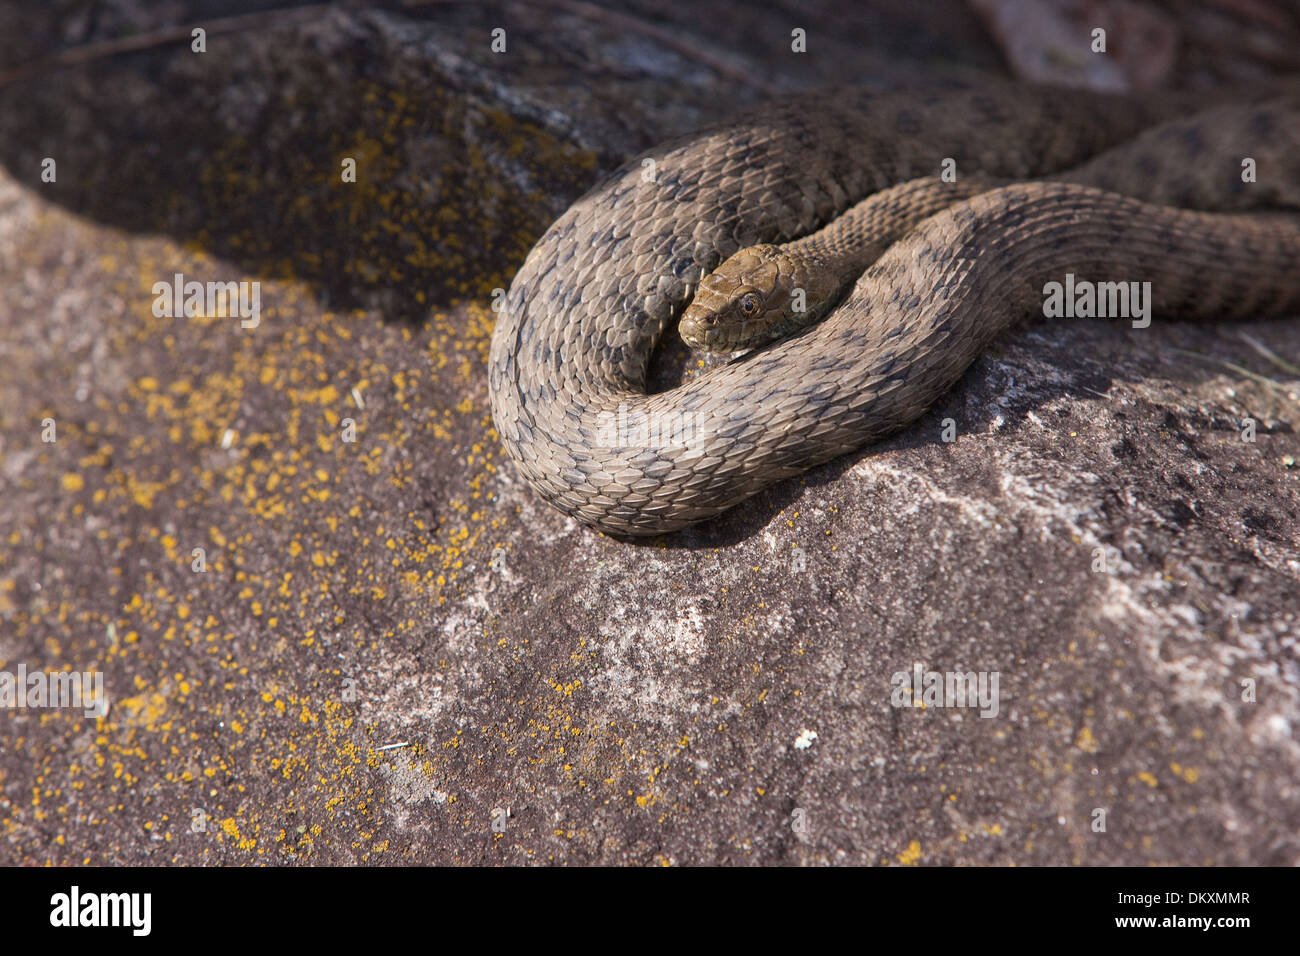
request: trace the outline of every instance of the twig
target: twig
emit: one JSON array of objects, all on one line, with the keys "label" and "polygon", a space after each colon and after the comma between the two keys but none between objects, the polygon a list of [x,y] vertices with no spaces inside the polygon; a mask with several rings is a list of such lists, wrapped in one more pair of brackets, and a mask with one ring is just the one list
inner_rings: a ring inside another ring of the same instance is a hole
[{"label": "twig", "polygon": [[[741,66],[717,55],[708,49],[666,29],[629,14],[605,8],[585,0],[527,0],[533,5],[550,7],[580,17],[644,35],[694,61],[702,64],[716,72],[753,87],[770,96],[780,92],[779,88]],[[454,2],[459,0],[403,0],[403,6],[413,7]]]},{"label": "twig", "polygon": [[1216,358],[1192,351],[1178,348],[1170,348],[1173,352],[1197,358],[1208,363],[1218,364],[1265,386],[1287,400],[1295,401],[1290,394],[1282,383],[1228,361]]},{"label": "twig", "polygon": [[1239,337],[1264,357],[1290,375],[1300,375],[1300,366],[1283,359],[1258,340],[1244,331],[1239,331]]},{"label": "twig", "polygon": [[73,47],[33,60],[0,74],[0,87],[31,75],[88,63],[117,55],[155,48],[191,37],[194,29],[203,28],[209,36],[251,29],[260,29],[317,18],[325,11],[336,6],[335,1],[302,6],[277,8],[182,25],[163,27],[140,34]]}]

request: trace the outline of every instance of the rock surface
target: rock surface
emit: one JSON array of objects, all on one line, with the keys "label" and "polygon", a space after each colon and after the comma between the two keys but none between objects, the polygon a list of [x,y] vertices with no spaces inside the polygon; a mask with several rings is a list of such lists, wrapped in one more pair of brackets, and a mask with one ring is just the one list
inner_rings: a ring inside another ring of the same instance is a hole
[{"label": "rock surface", "polygon": [[[1300,356],[1300,324],[1032,323],[1005,338],[940,406],[896,439],[783,484],[708,526],[636,545],[591,533],[540,503],[501,454],[489,415],[484,368],[493,298],[552,217],[627,156],[773,90],[841,80],[906,85],[935,72],[997,68],[998,56],[962,4],[919,17],[904,2],[873,4],[847,23],[829,2],[793,15],[776,5],[736,17],[720,4],[693,5],[690,25],[644,1],[629,14],[659,35],[573,4],[328,12],[311,20],[210,35],[203,56],[178,43],[18,77],[0,90],[0,349],[0,669],[102,671],[111,708],[0,711],[0,862],[43,863],[1269,863],[1300,863],[1300,466],[1300,378],[1261,355]],[[8,68],[42,50],[160,26],[125,0],[84,24],[57,5],[21,16],[30,47],[0,46]],[[178,273],[203,281],[261,280],[259,326],[221,315],[156,317],[153,285]],[[894,676],[915,668],[997,674],[997,710],[892,706]],[[809,55],[789,53],[792,28],[808,30]],[[506,29],[506,53],[490,52],[493,28]],[[346,157],[357,160],[357,183],[339,181]],[[43,158],[57,160],[57,182],[41,181]]]}]

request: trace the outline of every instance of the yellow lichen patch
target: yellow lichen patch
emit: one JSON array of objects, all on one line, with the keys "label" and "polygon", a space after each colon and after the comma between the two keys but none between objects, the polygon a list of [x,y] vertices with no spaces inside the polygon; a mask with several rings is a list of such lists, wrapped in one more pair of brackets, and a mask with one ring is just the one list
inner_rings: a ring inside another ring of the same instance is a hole
[{"label": "yellow lichen patch", "polygon": [[[493,151],[476,147],[467,158],[481,178],[445,177],[445,201],[421,207],[399,150],[409,120],[444,122],[425,102],[391,100],[371,86],[373,116],[328,147],[358,147],[362,189],[339,189],[332,169],[315,184],[294,159],[295,191],[273,187],[245,162],[251,145],[231,135],[205,167],[200,189],[210,206],[238,216],[263,203],[286,228],[278,234],[245,229],[223,259],[206,233],[187,244],[87,225],[55,209],[49,219],[61,229],[88,230],[113,270],[97,277],[96,301],[105,305],[96,343],[107,354],[84,401],[75,398],[77,349],[51,348],[29,386],[0,385],[13,421],[58,420],[59,439],[23,470],[47,512],[6,511],[0,550],[5,638],[50,658],[104,669],[112,707],[103,718],[65,711],[44,715],[40,736],[0,721],[0,748],[30,773],[32,807],[53,821],[76,818],[114,834],[142,832],[135,815],[144,812],[160,861],[300,861],[356,843],[355,859],[402,848],[378,834],[389,800],[368,757],[387,732],[376,673],[405,641],[439,640],[449,607],[475,607],[494,548],[517,519],[494,500],[500,456],[482,376],[494,321],[489,298],[536,237],[537,215],[503,206],[510,186],[491,176]],[[657,782],[689,738],[676,727],[651,749],[633,743],[634,730],[593,726],[588,676],[593,650],[553,666],[517,634],[498,650],[496,632],[482,637],[482,651],[541,674],[490,742],[636,813],[637,795],[652,820],[666,813]],[[150,288],[178,272],[197,279],[260,281],[261,324],[250,330],[215,312],[175,319],[152,314]],[[92,831],[62,853],[24,801],[23,808],[0,810],[0,831],[23,861],[118,863],[136,850]],[[452,723],[454,705],[436,704],[422,691],[391,705],[424,708],[417,721],[438,742],[421,759],[421,777],[442,786],[483,753],[483,738]],[[590,176],[594,157],[491,113],[478,118],[521,161],[554,163],[555,175]],[[395,309],[323,310],[316,289],[339,276],[348,288],[382,289],[398,300]],[[337,231],[305,228],[315,208],[357,216],[348,244],[336,244]],[[479,801],[451,791],[432,811],[463,824]],[[37,592],[30,560],[16,573],[14,556],[37,557],[36,567],[79,572]],[[61,263],[66,235],[55,231],[38,261]],[[419,667],[454,674],[452,656],[438,650]],[[344,679],[360,675],[360,698],[346,701]],[[502,215],[475,220],[483,202],[501,207]],[[49,282],[53,295],[70,280],[56,271]],[[76,746],[42,747],[53,735]],[[210,824],[195,831],[194,809]]]},{"label": "yellow lichen patch", "polygon": [[125,715],[124,721],[129,725],[142,726],[151,729],[158,723],[167,711],[167,700],[162,694],[156,692],[124,698],[115,704]]}]

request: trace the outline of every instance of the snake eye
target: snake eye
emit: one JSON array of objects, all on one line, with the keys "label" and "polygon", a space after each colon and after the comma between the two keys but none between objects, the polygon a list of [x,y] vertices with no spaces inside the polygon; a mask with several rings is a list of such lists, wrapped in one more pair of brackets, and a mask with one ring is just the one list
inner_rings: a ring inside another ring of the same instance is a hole
[{"label": "snake eye", "polygon": [[760,304],[757,296],[751,292],[741,297],[739,304],[740,309],[745,316],[751,317],[757,314],[760,308]]}]

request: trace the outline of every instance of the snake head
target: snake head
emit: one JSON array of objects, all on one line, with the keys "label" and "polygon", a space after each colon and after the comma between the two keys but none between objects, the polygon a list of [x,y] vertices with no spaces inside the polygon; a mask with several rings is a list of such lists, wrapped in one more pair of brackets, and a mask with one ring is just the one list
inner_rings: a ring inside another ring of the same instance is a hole
[{"label": "snake head", "polygon": [[794,256],[771,244],[759,244],[739,250],[703,279],[679,322],[679,334],[688,346],[705,351],[730,352],[758,346],[787,334],[815,320],[819,316],[814,299],[824,294],[807,260]]}]

